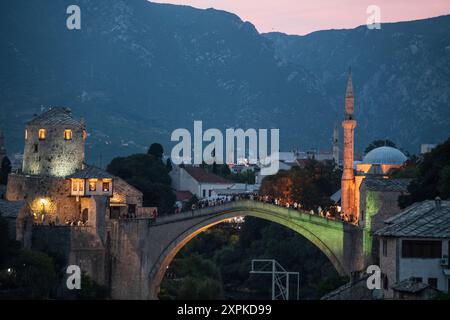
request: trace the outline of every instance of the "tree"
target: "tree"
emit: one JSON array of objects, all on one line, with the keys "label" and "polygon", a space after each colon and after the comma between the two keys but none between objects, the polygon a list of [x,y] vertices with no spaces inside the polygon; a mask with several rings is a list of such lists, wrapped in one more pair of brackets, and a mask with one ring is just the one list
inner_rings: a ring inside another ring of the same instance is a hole
[{"label": "tree", "polygon": [[399,168],[391,169],[390,173],[391,177],[396,179],[405,178],[414,178],[417,176],[418,172],[418,165],[420,161],[419,157],[415,155],[413,155]]},{"label": "tree", "polygon": [[138,189],[143,193],[143,205],[147,207],[158,207],[158,212],[161,214],[168,214],[173,213],[173,210],[176,199],[176,196],[172,189],[169,185],[160,183],[152,183],[145,179],[138,177],[133,178],[126,181]]},{"label": "tree", "polygon": [[320,162],[312,159],[307,161],[304,168],[299,167],[295,167],[288,171],[280,171],[275,175],[269,176],[263,179],[260,191],[260,195],[267,195],[279,199],[283,202],[296,202],[301,204],[303,209],[310,210],[316,210],[319,205],[325,209],[331,205],[330,195],[339,189],[340,180],[340,176],[339,172],[335,170],[332,164]]},{"label": "tree", "polygon": [[217,175],[236,183],[240,183],[255,184],[255,172],[250,170],[245,172],[237,173],[232,173],[228,165],[224,164],[217,164],[215,161],[212,165],[208,165],[205,163],[202,164],[202,168]]},{"label": "tree", "polygon": [[98,284],[94,281],[83,271],[81,278],[81,290],[75,290],[76,295],[77,299],[84,300],[102,300],[108,298],[108,288],[104,286]]},{"label": "tree", "polygon": [[222,299],[224,298],[223,289],[222,283],[216,280],[209,278],[205,279],[199,283],[198,288],[198,299],[201,300],[215,300]]},{"label": "tree", "polygon": [[171,186],[171,179],[168,173],[167,167],[159,160],[152,155],[144,154],[137,154],[126,157],[120,157],[113,159],[107,168],[107,171],[116,176],[120,177],[139,190],[143,193],[143,200],[144,206],[157,207],[159,212],[163,214],[173,213],[173,208],[176,198]]},{"label": "tree", "polygon": [[10,239],[10,226],[7,220],[0,216],[0,269],[6,266],[8,259],[16,255],[20,248],[20,242]]},{"label": "tree", "polygon": [[141,178],[146,180],[151,183],[160,183],[168,185],[171,185],[171,180],[165,165],[159,161],[153,156],[145,154],[136,154],[126,157],[118,157],[113,159],[107,167],[107,171],[112,174],[118,176],[127,181],[133,178]]},{"label": "tree", "polygon": [[408,187],[409,194],[400,196],[399,199],[399,205],[403,208],[408,206],[413,203],[423,201],[429,199],[433,199],[438,196],[442,199],[446,199],[450,198],[450,137],[447,141],[439,145],[429,153],[425,154],[423,159],[419,164],[417,168],[415,177]]},{"label": "tree", "polygon": [[396,144],[390,140],[386,139],[384,140],[375,140],[368,145],[365,150],[365,154],[376,148],[384,146],[388,146],[391,147],[396,148]]},{"label": "tree", "polygon": [[0,174],[0,185],[6,185],[7,183],[9,172],[10,174],[12,169],[11,164],[11,162],[7,156],[5,156],[2,161],[1,163]]},{"label": "tree", "polygon": [[162,145],[158,143],[153,143],[149,148],[147,154],[154,156],[157,159],[161,161],[162,161],[162,159],[164,151]]},{"label": "tree", "polygon": [[23,289],[28,297],[34,299],[45,299],[51,297],[56,288],[58,279],[53,259],[45,253],[31,250],[21,250],[19,253],[11,262],[12,275],[11,276],[12,287]]}]

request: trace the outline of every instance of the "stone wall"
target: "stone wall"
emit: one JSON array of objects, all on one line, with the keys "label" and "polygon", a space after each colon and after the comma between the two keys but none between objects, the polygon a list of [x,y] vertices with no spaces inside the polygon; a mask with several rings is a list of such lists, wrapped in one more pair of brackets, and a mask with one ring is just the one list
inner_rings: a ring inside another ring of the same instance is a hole
[{"label": "stone wall", "polygon": [[[399,246],[399,241],[395,238],[379,238],[379,253],[380,267],[382,275],[382,285],[384,294],[384,298],[389,299],[394,298],[394,292],[390,287],[399,281],[398,276],[398,266]],[[383,240],[386,240],[386,246],[387,244],[386,256],[383,255]],[[387,288],[384,288],[383,280],[386,276],[387,280]]]},{"label": "stone wall", "polygon": [[9,201],[25,200],[29,205],[33,213],[39,217],[43,212],[51,220],[58,218],[61,224],[67,219],[74,220],[79,219],[80,209],[80,202],[77,202],[75,197],[70,197],[70,181],[62,178],[58,178],[47,176],[31,176],[20,174],[10,174],[8,178],[8,183],[6,195],[6,199]]},{"label": "stone wall", "polygon": [[379,259],[379,241],[374,237],[372,237],[373,233],[385,226],[384,221],[389,218],[402,211],[398,205],[398,197],[403,193],[398,191],[391,191],[371,190],[367,188],[363,182],[360,190],[361,196],[360,194],[361,203],[360,201],[361,214],[360,227],[365,229],[366,236],[365,239],[365,246],[371,253],[370,263],[378,263]]},{"label": "stone wall", "polygon": [[93,280],[102,285],[107,285],[108,279],[106,259],[106,250],[101,241],[91,227],[45,226],[34,226],[32,233],[32,245],[31,249],[47,252],[54,256],[58,257],[63,263],[66,268],[70,265],[76,265],[80,267],[82,271],[89,275]]},{"label": "stone wall", "polygon": [[110,268],[111,276],[110,282],[111,296],[114,299],[148,299],[150,294],[150,280],[149,275],[153,264],[156,258],[152,256],[157,254],[162,250],[159,246],[164,246],[165,242],[160,239],[155,239],[152,235],[156,235],[149,226],[150,220],[140,220],[110,220],[109,234],[110,244],[108,249],[111,254],[111,264]]},{"label": "stone wall", "polygon": [[[26,137],[24,150],[23,169],[24,174],[39,175],[47,175],[59,177],[64,177],[74,173],[77,170],[82,169],[85,154],[84,137],[84,128],[80,125],[54,125],[48,126],[28,125],[26,128]],[[72,140],[64,140],[64,131],[67,129],[72,130]],[[39,129],[46,129],[46,136],[44,140],[39,139]]]}]

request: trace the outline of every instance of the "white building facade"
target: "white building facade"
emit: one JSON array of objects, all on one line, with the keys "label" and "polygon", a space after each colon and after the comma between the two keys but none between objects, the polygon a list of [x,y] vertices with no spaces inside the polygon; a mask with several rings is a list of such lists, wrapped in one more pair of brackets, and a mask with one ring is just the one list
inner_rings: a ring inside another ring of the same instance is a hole
[{"label": "white building facade", "polygon": [[178,191],[189,191],[198,198],[201,199],[207,198],[213,196],[214,190],[227,189],[231,188],[234,183],[212,173],[208,172],[204,169],[200,167],[189,166],[185,166],[174,166],[173,170],[170,173],[173,188]]}]

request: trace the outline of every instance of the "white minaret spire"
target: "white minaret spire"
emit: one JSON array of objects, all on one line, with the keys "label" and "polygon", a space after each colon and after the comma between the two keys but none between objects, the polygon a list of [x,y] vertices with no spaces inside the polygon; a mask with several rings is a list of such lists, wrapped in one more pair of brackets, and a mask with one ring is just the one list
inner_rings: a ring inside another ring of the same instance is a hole
[{"label": "white minaret spire", "polygon": [[356,218],[355,195],[355,180],[353,167],[354,157],[354,130],[356,126],[356,121],[353,117],[354,107],[354,99],[352,79],[351,68],[349,72],[347,83],[345,99],[345,117],[342,123],[344,131],[343,173],[341,183],[341,202],[342,210],[346,219],[350,221],[356,221],[357,217]]}]

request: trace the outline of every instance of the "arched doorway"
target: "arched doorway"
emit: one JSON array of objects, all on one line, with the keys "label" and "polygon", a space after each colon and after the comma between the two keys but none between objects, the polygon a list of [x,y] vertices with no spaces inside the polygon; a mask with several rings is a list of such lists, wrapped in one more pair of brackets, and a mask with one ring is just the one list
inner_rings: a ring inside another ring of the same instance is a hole
[{"label": "arched doorway", "polygon": [[89,212],[88,208],[86,208],[82,210],[82,215],[81,219],[84,225],[89,219]]}]

